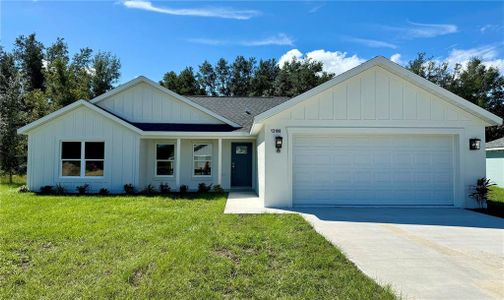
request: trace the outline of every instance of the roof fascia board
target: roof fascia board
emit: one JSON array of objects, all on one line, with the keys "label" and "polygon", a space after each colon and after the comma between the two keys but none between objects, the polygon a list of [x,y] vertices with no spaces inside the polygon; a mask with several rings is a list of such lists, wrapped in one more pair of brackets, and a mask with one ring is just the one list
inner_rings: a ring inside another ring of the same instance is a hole
[{"label": "roof fascia board", "polygon": [[174,92],[147,78],[143,76],[140,76],[124,84],[119,86],[114,89],[89,101],[94,104],[95,104],[101,101],[125,90],[137,84],[142,82],[147,84],[155,88],[163,93],[167,94],[186,104],[191,106],[221,121],[236,128],[242,127],[240,125],[198,104],[185,97]]}]

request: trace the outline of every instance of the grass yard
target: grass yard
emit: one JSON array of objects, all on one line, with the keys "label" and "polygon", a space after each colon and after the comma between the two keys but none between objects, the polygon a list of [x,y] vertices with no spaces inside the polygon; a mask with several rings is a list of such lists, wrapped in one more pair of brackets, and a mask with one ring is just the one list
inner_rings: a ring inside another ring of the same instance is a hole
[{"label": "grass yard", "polygon": [[16,186],[1,184],[0,189],[0,299],[33,298],[232,298],[393,299],[395,295],[387,288],[382,288],[362,273],[328,242],[314,231],[299,215],[224,215],[225,195],[208,195],[201,199],[181,200],[159,197],[125,196],[39,196],[31,193],[21,194],[16,192]]},{"label": "grass yard", "polygon": [[489,195],[490,201],[503,203],[504,205],[504,188],[496,187],[498,186],[493,186],[492,188],[491,186],[491,191]]}]

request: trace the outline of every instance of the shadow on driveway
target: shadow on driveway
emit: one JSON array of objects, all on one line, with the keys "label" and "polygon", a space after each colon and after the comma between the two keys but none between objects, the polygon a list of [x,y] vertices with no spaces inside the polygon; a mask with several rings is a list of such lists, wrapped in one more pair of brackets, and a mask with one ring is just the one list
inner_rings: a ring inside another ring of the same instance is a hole
[{"label": "shadow on driveway", "polygon": [[292,211],[316,216],[319,220],[328,221],[362,222],[369,223],[411,224],[422,225],[430,225],[451,226],[470,227],[504,229],[504,219],[483,214],[467,210],[455,208],[374,208],[342,207],[305,207],[301,208],[293,208]]}]

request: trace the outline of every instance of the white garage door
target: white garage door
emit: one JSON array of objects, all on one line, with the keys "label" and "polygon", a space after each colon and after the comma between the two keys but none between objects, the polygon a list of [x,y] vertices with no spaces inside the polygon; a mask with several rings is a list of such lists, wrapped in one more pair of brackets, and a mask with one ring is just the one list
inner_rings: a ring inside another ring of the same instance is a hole
[{"label": "white garage door", "polygon": [[432,205],[453,205],[453,192],[454,164],[453,137],[440,135],[433,136],[421,135],[353,136],[303,136],[294,136],[292,168],[293,199],[294,205]]}]

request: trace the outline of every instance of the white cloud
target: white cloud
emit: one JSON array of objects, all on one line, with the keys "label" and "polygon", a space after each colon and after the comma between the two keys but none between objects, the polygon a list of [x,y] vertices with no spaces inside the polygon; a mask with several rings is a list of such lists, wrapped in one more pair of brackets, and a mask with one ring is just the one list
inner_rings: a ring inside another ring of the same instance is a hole
[{"label": "white cloud", "polygon": [[191,38],[186,40],[189,42],[198,44],[211,45],[215,46],[219,45],[223,45],[227,43],[226,41],[214,39],[200,38]]},{"label": "white cloud", "polygon": [[325,5],[323,4],[319,5],[318,5],[311,8],[308,12],[310,14],[316,13],[321,8]]},{"label": "white cloud", "polygon": [[188,42],[207,45],[212,45],[216,46],[223,45],[234,45],[255,47],[256,46],[293,46],[294,41],[290,37],[283,33],[279,33],[279,34],[261,39],[253,40],[231,40],[217,39],[199,38],[195,38],[187,39]]},{"label": "white cloud", "polygon": [[464,67],[468,62],[471,58],[476,57],[480,58],[485,66],[490,67],[494,67],[500,70],[501,73],[504,73],[504,59],[499,57],[499,52],[496,46],[487,45],[481,47],[466,49],[452,49],[449,55],[446,59],[450,66],[455,66],[456,64],[460,64]]},{"label": "white cloud", "polygon": [[242,42],[243,45],[248,46],[257,46],[276,45],[284,45],[293,46],[294,41],[290,37],[283,33],[279,33],[279,34],[262,39]]},{"label": "white cloud", "polygon": [[393,54],[390,58],[391,61],[400,65],[404,65],[405,63],[401,58],[401,54],[397,53],[395,54]]},{"label": "white cloud", "polygon": [[458,31],[458,27],[453,24],[428,24],[424,23],[408,22],[409,26],[403,27],[386,26],[382,26],[384,29],[399,32],[402,34],[401,38],[430,38],[449,34],[454,33]]},{"label": "white cloud", "polygon": [[499,31],[504,28],[504,26],[500,25],[490,24],[486,24],[480,28],[480,32],[483,33],[489,32],[492,31]]},{"label": "white cloud", "polygon": [[396,49],[397,47],[396,45],[383,41],[370,39],[356,38],[348,38],[349,41],[361,44],[369,47],[376,48],[387,48]]},{"label": "white cloud", "polygon": [[243,20],[247,20],[260,15],[261,13],[255,10],[237,10],[230,8],[209,7],[205,8],[176,8],[162,7],[154,6],[150,1],[138,0],[127,0],[122,3],[128,8],[139,9],[149,11],[166,14],[172,15],[185,16],[208,17],[231,19]]},{"label": "white cloud", "polygon": [[296,49],[292,49],[281,56],[279,60],[279,65],[282,66],[288,61],[292,60],[292,58],[301,59],[307,59],[307,58],[323,62],[323,70],[327,72],[333,73],[337,75],[357,66],[365,61],[365,59],[361,58],[356,55],[348,56],[346,52],[334,51],[327,51],[323,49],[311,51],[303,54],[300,50]]}]

